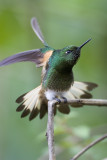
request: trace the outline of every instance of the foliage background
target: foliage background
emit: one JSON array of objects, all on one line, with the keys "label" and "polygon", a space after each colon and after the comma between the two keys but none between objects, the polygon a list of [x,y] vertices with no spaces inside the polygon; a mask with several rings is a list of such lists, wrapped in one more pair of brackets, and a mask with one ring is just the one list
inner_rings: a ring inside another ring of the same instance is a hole
[{"label": "foliage background", "polygon": [[[59,49],[71,44],[79,46],[86,40],[91,37],[92,41],[87,46],[83,48],[80,60],[74,69],[75,79],[81,81],[89,81],[96,82],[100,86],[95,90],[93,92],[94,98],[103,98],[107,99],[107,26],[107,0],[58,0],[6,0],[0,0],[0,60],[10,55],[23,51],[43,47],[41,43],[35,35],[31,28],[30,23],[31,17],[36,16],[46,39],[50,46]],[[3,160],[43,160],[47,159],[48,152],[47,143],[45,136],[47,120],[47,116],[41,121],[38,117],[29,123],[28,118],[20,119],[20,113],[14,112],[18,105],[13,101],[20,95],[34,88],[40,84],[40,77],[41,69],[36,69],[34,64],[30,63],[20,63],[1,68],[0,69],[0,159]],[[58,113],[55,119],[55,139],[57,159],[62,160],[68,160],[90,142],[103,134],[107,132],[107,108],[89,107],[85,107],[77,109],[71,108],[71,114],[67,116]],[[80,160],[86,159],[89,160],[103,160],[107,155],[107,141],[104,141],[91,149],[80,158]]]}]

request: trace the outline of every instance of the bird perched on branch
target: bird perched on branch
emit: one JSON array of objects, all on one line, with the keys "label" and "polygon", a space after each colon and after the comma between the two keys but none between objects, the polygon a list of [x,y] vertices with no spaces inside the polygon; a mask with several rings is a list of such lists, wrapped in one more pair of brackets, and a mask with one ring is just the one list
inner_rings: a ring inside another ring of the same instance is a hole
[{"label": "bird perched on branch", "polygon": [[[17,111],[22,111],[21,117],[26,117],[24,116],[30,115],[28,120],[31,120],[37,116],[39,113],[40,119],[43,118],[47,111],[48,107],[47,108],[48,102],[49,100],[53,100],[56,99],[59,103],[54,109],[54,114],[55,116],[57,110],[67,115],[70,111],[69,105],[65,103],[64,105],[60,104],[60,99],[64,99],[66,101],[65,102],[69,99],[91,98],[93,96],[88,92],[90,91],[96,87],[97,87],[97,84],[88,82],[82,82],[74,81],[73,72],[73,68],[80,56],[80,53],[83,46],[88,43],[91,39],[88,40],[80,46],[79,47],[70,45],[62,49],[57,50],[49,46],[44,39],[36,18],[32,18],[31,23],[33,30],[44,45],[44,48],[36,49],[22,52],[11,56],[1,61],[0,62],[0,66],[5,66],[13,63],[20,62],[29,61],[35,63],[37,67],[43,67],[42,72],[42,81],[40,85],[36,88],[20,96],[16,101],[16,102],[20,104],[18,108],[17,107]],[[80,107],[79,103],[78,105],[77,103],[76,107]]]}]

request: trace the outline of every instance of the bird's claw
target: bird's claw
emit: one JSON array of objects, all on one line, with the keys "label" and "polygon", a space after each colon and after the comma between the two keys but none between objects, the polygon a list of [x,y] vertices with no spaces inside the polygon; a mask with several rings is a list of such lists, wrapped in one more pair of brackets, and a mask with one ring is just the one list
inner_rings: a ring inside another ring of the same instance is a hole
[{"label": "bird's claw", "polygon": [[[61,103],[61,99],[57,98],[54,98],[54,100],[55,100],[60,104]],[[67,103],[67,99],[65,97],[61,97],[64,101],[64,103]]]},{"label": "bird's claw", "polygon": [[54,98],[54,100],[56,100],[60,105],[61,101],[59,98],[58,98]]},{"label": "bird's claw", "polygon": [[62,96],[61,98],[64,100],[64,103],[67,103],[67,98],[66,98]]}]

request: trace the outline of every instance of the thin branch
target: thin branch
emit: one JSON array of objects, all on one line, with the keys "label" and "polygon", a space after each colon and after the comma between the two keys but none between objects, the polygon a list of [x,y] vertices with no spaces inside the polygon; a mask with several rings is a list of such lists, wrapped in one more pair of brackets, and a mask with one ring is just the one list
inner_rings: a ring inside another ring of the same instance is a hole
[{"label": "thin branch", "polygon": [[54,106],[52,102],[50,100],[48,103],[48,118],[47,129],[47,133],[46,133],[48,141],[49,156],[49,160],[56,160],[55,154],[54,143]]},{"label": "thin branch", "polygon": [[[67,101],[67,104],[70,104],[71,106],[75,104],[76,105],[77,104],[84,105],[97,106],[102,107],[100,106],[104,107],[103,106],[107,107],[107,100],[99,99],[75,99]],[[53,105],[55,105],[59,103],[55,100],[54,100],[52,101],[51,101]],[[65,103],[63,99],[61,99],[61,103],[59,104],[64,104]],[[78,107],[74,106],[72,106],[76,108]]]},{"label": "thin branch", "polygon": [[[49,160],[56,160],[54,145],[54,107],[57,103],[58,105],[58,101],[54,100],[53,101],[49,101],[48,104],[48,116],[47,131],[46,135],[48,140],[49,156]],[[75,105],[78,104],[85,105],[98,106],[102,107],[100,106],[106,106],[107,108],[107,100],[97,99],[74,99],[76,100],[71,100],[67,101],[66,105],[67,104],[70,104],[71,106],[75,104]],[[97,143],[106,138],[107,138],[107,136],[106,134],[104,138],[104,136],[99,139],[91,144],[87,147],[81,152],[80,151],[79,156],[77,155],[78,157],[77,158],[81,155],[87,150]],[[63,104],[65,103],[63,99],[61,99],[61,103],[59,104]],[[77,159],[73,159],[71,160],[75,160]],[[77,108],[76,106],[75,108]]]},{"label": "thin branch", "polygon": [[107,138],[107,134],[104,135],[98,139],[91,143],[80,151],[80,152],[75,155],[71,160],[77,160],[80,156],[84,154],[84,152],[85,152],[92,147],[103,140]]}]

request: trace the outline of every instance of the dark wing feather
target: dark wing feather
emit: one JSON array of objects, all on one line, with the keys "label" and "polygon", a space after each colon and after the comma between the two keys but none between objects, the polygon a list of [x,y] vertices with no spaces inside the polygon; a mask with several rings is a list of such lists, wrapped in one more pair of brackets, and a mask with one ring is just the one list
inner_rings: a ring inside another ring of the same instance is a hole
[{"label": "dark wing feather", "polygon": [[60,105],[58,108],[58,109],[61,113],[68,114],[69,114],[70,110],[69,105],[63,104],[65,105]]},{"label": "dark wing feather", "polygon": [[18,62],[28,61],[36,63],[38,66],[40,64],[42,59],[43,59],[44,55],[43,52],[42,54],[40,49],[34,49],[36,50],[31,50],[19,53],[11,56],[1,61],[0,62],[0,67],[3,66],[11,64]]}]

